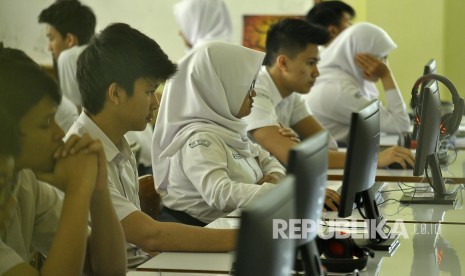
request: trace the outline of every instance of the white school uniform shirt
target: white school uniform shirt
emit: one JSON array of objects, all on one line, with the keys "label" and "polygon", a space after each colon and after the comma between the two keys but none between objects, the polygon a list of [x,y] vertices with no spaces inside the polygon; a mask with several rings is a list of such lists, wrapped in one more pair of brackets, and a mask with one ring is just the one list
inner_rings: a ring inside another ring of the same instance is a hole
[{"label": "white school uniform shirt", "polygon": [[[250,114],[243,119],[247,122],[247,131],[269,126],[279,126],[279,122],[284,126],[289,128],[306,118],[312,116],[312,113],[307,106],[303,97],[299,94],[295,92],[284,98],[281,95],[266,67],[267,66],[262,66],[257,76],[254,89],[256,93],[252,110]],[[337,149],[337,145],[334,139],[330,138],[331,149]],[[251,134],[249,137],[252,139]]]},{"label": "white school uniform shirt", "polygon": [[[273,172],[284,172],[283,168],[276,159],[265,154],[262,149],[248,139],[245,121],[236,117],[248,94],[253,80],[263,61],[264,54],[241,46],[223,42],[208,42],[194,48],[178,63],[178,73],[166,83],[155,127],[152,148],[153,169],[156,181],[156,189],[162,196],[163,203],[176,210],[185,212],[205,222],[209,222],[226,213],[246,204],[260,192],[272,187],[272,184],[254,185],[261,175]],[[259,167],[255,158],[261,159]]]},{"label": "white school uniform shirt", "polygon": [[271,77],[266,67],[267,66],[262,66],[258,74],[255,84],[255,89],[256,94],[251,114],[245,117],[244,119],[247,123],[247,131],[268,126],[279,126],[279,122],[286,127],[290,127],[302,120],[312,115],[301,95],[297,93],[292,93],[285,98],[283,98]]},{"label": "white school uniform shirt", "polygon": [[77,106],[81,106],[81,96],[77,81],[76,73],[77,71],[77,60],[79,56],[82,52],[88,45],[81,45],[72,47],[61,52],[58,58],[57,63],[59,79],[60,85],[63,95],[67,97],[73,104]]},{"label": "white school uniform shirt", "polygon": [[55,120],[59,127],[66,133],[71,127],[77,119],[79,115],[78,112],[77,108],[67,97],[63,95],[60,103],[58,106],[57,111],[55,115]]},{"label": "white school uniform shirt", "polygon": [[[140,210],[140,203],[138,195],[139,189],[137,168],[135,158],[125,138],[122,138],[119,145],[115,145],[101,129],[89,118],[85,112],[82,112],[78,119],[66,135],[65,140],[67,140],[71,134],[83,135],[85,133],[89,134],[94,139],[99,139],[103,146],[107,161],[108,177],[108,184],[112,200],[113,206],[120,221],[133,212]],[[149,259],[150,257],[133,244],[127,243],[127,247],[128,267],[133,267],[142,263]]]},{"label": "white school uniform shirt", "polygon": [[130,131],[124,135],[130,145],[137,144],[140,146],[140,154],[138,159],[138,163],[146,167],[152,167],[151,152],[152,139],[153,133],[153,129],[152,124],[148,123],[145,129],[141,131]]},{"label": "white school uniform shirt", "polygon": [[[359,53],[368,53],[380,58],[384,58],[397,46],[385,31],[377,26],[370,23],[358,23],[350,27],[338,36],[327,48],[321,56],[319,67],[320,75],[308,94],[303,97],[315,116],[330,132],[337,141],[347,143],[348,134],[350,123],[351,113],[358,110],[371,100],[379,98],[379,92],[374,84],[364,79],[363,73],[355,62],[355,55]],[[398,89],[385,90],[386,106],[380,105],[380,123],[381,131],[393,134],[397,134],[408,131],[410,124],[406,106]]]},{"label": "white school uniform shirt", "polygon": [[21,263],[30,263],[35,251],[47,255],[57,230],[60,218],[62,206],[62,199],[55,189],[51,186],[37,180],[34,174],[31,170],[21,170],[18,176],[18,182],[20,186],[16,196],[17,200],[17,204],[13,212],[13,216],[10,221],[6,224],[6,228],[0,231],[0,275],[2,275],[11,268]]},{"label": "white school uniform shirt", "polygon": [[208,223],[233,211],[245,205],[258,196],[272,189],[275,184],[267,183],[260,185],[254,184],[266,174],[277,172],[285,175],[285,170],[276,159],[271,157],[269,153],[255,145],[259,149],[258,162],[251,156],[244,156],[229,146],[217,135],[207,132],[199,132],[192,135],[175,155],[170,158],[171,168],[169,175],[169,183],[166,196],[162,198],[163,204],[171,209],[183,211],[204,222]]}]

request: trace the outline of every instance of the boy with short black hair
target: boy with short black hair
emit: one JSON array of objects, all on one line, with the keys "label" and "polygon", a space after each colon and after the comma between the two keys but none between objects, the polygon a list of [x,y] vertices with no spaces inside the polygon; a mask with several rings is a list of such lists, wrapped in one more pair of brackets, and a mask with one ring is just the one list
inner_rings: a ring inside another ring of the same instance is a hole
[{"label": "boy with short black hair", "polygon": [[[80,54],[85,48],[94,34],[96,25],[96,18],[92,10],[88,6],[82,5],[78,0],[72,1],[67,0],[65,1],[57,1],[41,12],[38,18],[39,23],[46,23],[46,35],[49,41],[48,49],[52,52],[53,59],[57,66],[57,74],[64,97],[64,105],[70,101],[78,108],[72,109],[72,106],[60,107],[59,113],[57,118],[60,126],[66,132],[73,123],[77,119],[81,104],[81,99],[76,78],[76,66],[77,59]],[[64,108],[68,110],[60,110]]]},{"label": "boy with short black hair", "polygon": [[[259,144],[271,153],[282,163],[287,165],[289,150],[298,142],[297,137],[303,140],[315,134],[323,128],[312,115],[308,109],[302,95],[307,94],[310,90],[319,74],[317,66],[319,59],[318,46],[327,42],[330,37],[328,31],[319,26],[308,23],[302,20],[288,18],[277,23],[269,29],[266,41],[266,54],[264,65],[260,71],[255,84],[256,95],[251,114],[244,118],[248,123],[248,131]],[[379,153],[378,167],[384,167],[394,162],[398,155],[408,156],[404,158],[413,160],[413,156],[409,150],[401,147],[392,147]],[[343,168],[345,161],[345,152],[340,152],[333,150],[329,150],[328,164],[330,168]]]},{"label": "boy with short black hair", "polygon": [[161,223],[153,219],[141,211],[138,195],[138,177],[135,159],[124,136],[128,131],[143,130],[148,122],[152,120],[153,111],[158,105],[154,92],[159,84],[172,76],[176,71],[176,65],[172,63],[156,42],[145,35],[126,24],[116,23],[105,28],[94,38],[78,59],[77,77],[81,91],[84,111],[68,133],[88,133],[91,137],[102,140],[107,158],[108,182],[112,195],[113,203],[124,230],[127,242],[128,262],[131,267],[138,265],[150,257],[140,249],[147,251],[194,251],[213,252],[230,251],[234,249],[235,230],[216,230],[171,223]]}]

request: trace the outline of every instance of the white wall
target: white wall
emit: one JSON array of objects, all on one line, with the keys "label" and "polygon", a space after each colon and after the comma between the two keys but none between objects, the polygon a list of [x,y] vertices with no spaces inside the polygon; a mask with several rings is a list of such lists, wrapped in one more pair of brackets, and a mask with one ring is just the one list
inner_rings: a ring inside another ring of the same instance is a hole
[{"label": "white wall", "polygon": [[[171,8],[179,0],[80,0],[85,4],[92,8],[97,18],[97,31],[114,22],[124,22],[139,30],[157,41],[172,60],[177,61],[185,52],[182,41],[178,35],[178,31]],[[37,18],[41,10],[52,4],[55,0],[0,0],[0,41],[3,41],[6,47],[18,48],[24,51],[40,64],[51,64],[51,56],[47,49],[47,40],[45,36],[45,29],[43,25],[37,23]],[[242,40],[242,15],[259,14],[289,14],[304,15],[312,5],[313,0],[225,0],[230,10],[234,28],[234,41],[240,44]]]}]

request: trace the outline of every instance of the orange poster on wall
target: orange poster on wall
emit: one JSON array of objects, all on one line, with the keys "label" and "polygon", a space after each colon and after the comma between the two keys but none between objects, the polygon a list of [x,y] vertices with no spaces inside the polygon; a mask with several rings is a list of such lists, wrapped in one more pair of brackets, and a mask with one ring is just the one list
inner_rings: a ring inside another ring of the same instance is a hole
[{"label": "orange poster on wall", "polygon": [[305,18],[301,16],[287,15],[247,15],[243,17],[243,40],[242,45],[249,48],[265,52],[266,34],[270,26],[284,18],[297,18],[301,19]]}]

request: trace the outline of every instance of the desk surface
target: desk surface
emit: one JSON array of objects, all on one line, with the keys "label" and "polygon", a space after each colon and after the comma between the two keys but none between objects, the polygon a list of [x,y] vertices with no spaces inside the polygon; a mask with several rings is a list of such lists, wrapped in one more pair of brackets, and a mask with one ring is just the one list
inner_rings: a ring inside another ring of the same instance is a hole
[{"label": "desk surface", "polygon": [[126,274],[128,276],[207,276],[224,275],[224,274],[204,273],[200,273],[180,272],[165,272],[147,271],[131,271]]},{"label": "desk surface", "polygon": [[[407,206],[402,204],[394,200],[400,200],[403,194],[397,183],[390,183],[386,182],[384,186],[382,195],[384,203],[378,206],[380,214],[388,221],[392,222],[399,219],[405,222],[437,223],[448,224],[465,224],[464,191],[463,189],[459,191],[456,206],[424,204],[411,204]],[[322,219],[339,219],[336,212],[322,212]],[[363,220],[363,219],[355,208],[351,217],[345,219],[349,220],[353,219],[358,220]],[[416,185],[419,186],[425,186],[425,184],[405,183],[410,186]],[[403,189],[409,188],[401,185]]]},{"label": "desk surface", "polygon": [[[425,182],[426,180],[424,176],[413,176],[413,170],[384,169],[377,169],[376,174],[376,181],[390,181],[421,182]],[[441,167],[442,171],[443,177],[451,179],[456,182],[465,183],[465,151],[462,150],[457,151],[457,156],[456,160],[449,165]],[[328,169],[328,180],[342,180],[344,169]]]},{"label": "desk surface", "polygon": [[[442,275],[441,272],[447,271],[457,273],[451,275],[462,275],[461,268],[465,269],[465,248],[463,238],[465,230],[465,225],[453,225],[405,223],[404,228],[400,228],[396,232],[401,234],[399,238],[399,246],[391,253],[376,251],[374,258],[370,258],[367,267],[360,275]],[[193,272],[200,268],[215,267],[211,272],[218,274],[227,274],[234,259],[234,253],[162,253],[137,268],[150,271],[171,270],[168,272]],[[146,274],[149,275],[172,275],[171,274],[160,274]],[[228,220],[238,220],[236,217]]]}]

